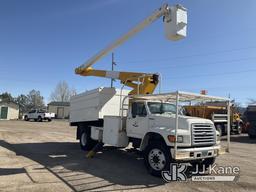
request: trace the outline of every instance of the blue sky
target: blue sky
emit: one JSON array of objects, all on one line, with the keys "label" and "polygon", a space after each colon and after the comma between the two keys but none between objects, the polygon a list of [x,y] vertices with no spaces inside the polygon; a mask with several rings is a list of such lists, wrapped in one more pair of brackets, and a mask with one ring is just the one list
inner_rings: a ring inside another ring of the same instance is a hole
[{"label": "blue sky", "polygon": [[[0,75],[0,92],[8,91],[15,96],[22,93],[27,93],[32,89],[40,90],[47,103],[51,92],[59,81],[66,80],[71,87],[76,88],[80,92],[102,86],[110,86],[110,80],[93,77],[82,77],[74,74],[74,69],[93,55],[146,17],[165,2],[172,3],[180,3],[188,9],[188,37],[180,41],[174,42],[165,40],[162,19],[157,21],[114,51],[117,64],[116,70],[151,72],[158,72],[162,74],[162,91],[169,91],[179,90],[197,92],[205,88],[210,95],[225,96],[230,95],[239,102],[246,103],[248,98],[256,98],[255,84],[256,80],[256,40],[255,36],[256,25],[253,20],[256,16],[256,0],[227,0],[223,1],[213,0],[184,0],[180,1],[144,0],[54,0],[0,0],[0,64],[1,68]],[[96,63],[94,67],[101,69],[111,69],[111,53],[103,59]],[[119,86],[118,81],[114,85]]]}]

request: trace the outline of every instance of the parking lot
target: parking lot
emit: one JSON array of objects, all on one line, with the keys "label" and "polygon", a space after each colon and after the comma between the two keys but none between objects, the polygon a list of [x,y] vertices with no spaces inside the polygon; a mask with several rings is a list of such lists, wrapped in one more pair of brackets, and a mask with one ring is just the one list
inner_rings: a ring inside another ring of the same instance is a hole
[{"label": "parking lot", "polygon": [[204,192],[217,191],[256,191],[256,185],[255,181],[256,175],[256,140],[250,140],[246,134],[231,137],[231,153],[220,156],[217,160],[218,165],[240,166],[240,176],[237,182],[176,182],[166,183],[163,179],[154,177],[148,174],[143,164],[143,160],[137,151],[130,149],[115,149],[111,147],[106,147],[103,151],[98,153],[93,159],[87,159],[85,153],[81,151],[78,143],[75,139],[76,132],[75,127],[69,127],[68,121],[38,122],[10,121],[0,121],[0,191],[142,191],[200,191]]}]

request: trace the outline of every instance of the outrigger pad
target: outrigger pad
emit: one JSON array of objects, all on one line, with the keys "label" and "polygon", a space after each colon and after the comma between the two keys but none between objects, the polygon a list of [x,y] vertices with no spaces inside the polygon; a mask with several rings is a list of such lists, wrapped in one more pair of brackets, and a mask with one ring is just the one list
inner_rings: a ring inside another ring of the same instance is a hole
[{"label": "outrigger pad", "polygon": [[96,153],[102,149],[104,144],[102,142],[98,142],[91,151],[88,152],[86,156],[88,158],[93,158]]}]

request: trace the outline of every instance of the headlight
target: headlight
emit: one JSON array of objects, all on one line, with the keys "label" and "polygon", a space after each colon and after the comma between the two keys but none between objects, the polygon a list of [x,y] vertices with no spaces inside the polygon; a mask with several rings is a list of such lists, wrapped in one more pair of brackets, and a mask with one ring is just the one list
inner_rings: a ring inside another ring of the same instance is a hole
[{"label": "headlight", "polygon": [[[174,143],[176,140],[175,135],[168,135],[168,138],[169,142],[173,143],[172,142]],[[183,143],[183,136],[179,135],[177,137],[177,143]]]}]

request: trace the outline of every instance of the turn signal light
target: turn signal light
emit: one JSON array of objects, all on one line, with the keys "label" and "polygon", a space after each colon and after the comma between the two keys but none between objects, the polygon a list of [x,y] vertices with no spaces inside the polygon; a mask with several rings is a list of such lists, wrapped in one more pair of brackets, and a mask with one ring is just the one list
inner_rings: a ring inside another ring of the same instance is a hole
[{"label": "turn signal light", "polygon": [[168,138],[169,142],[175,142],[176,140],[176,139],[175,135],[168,135]]}]

